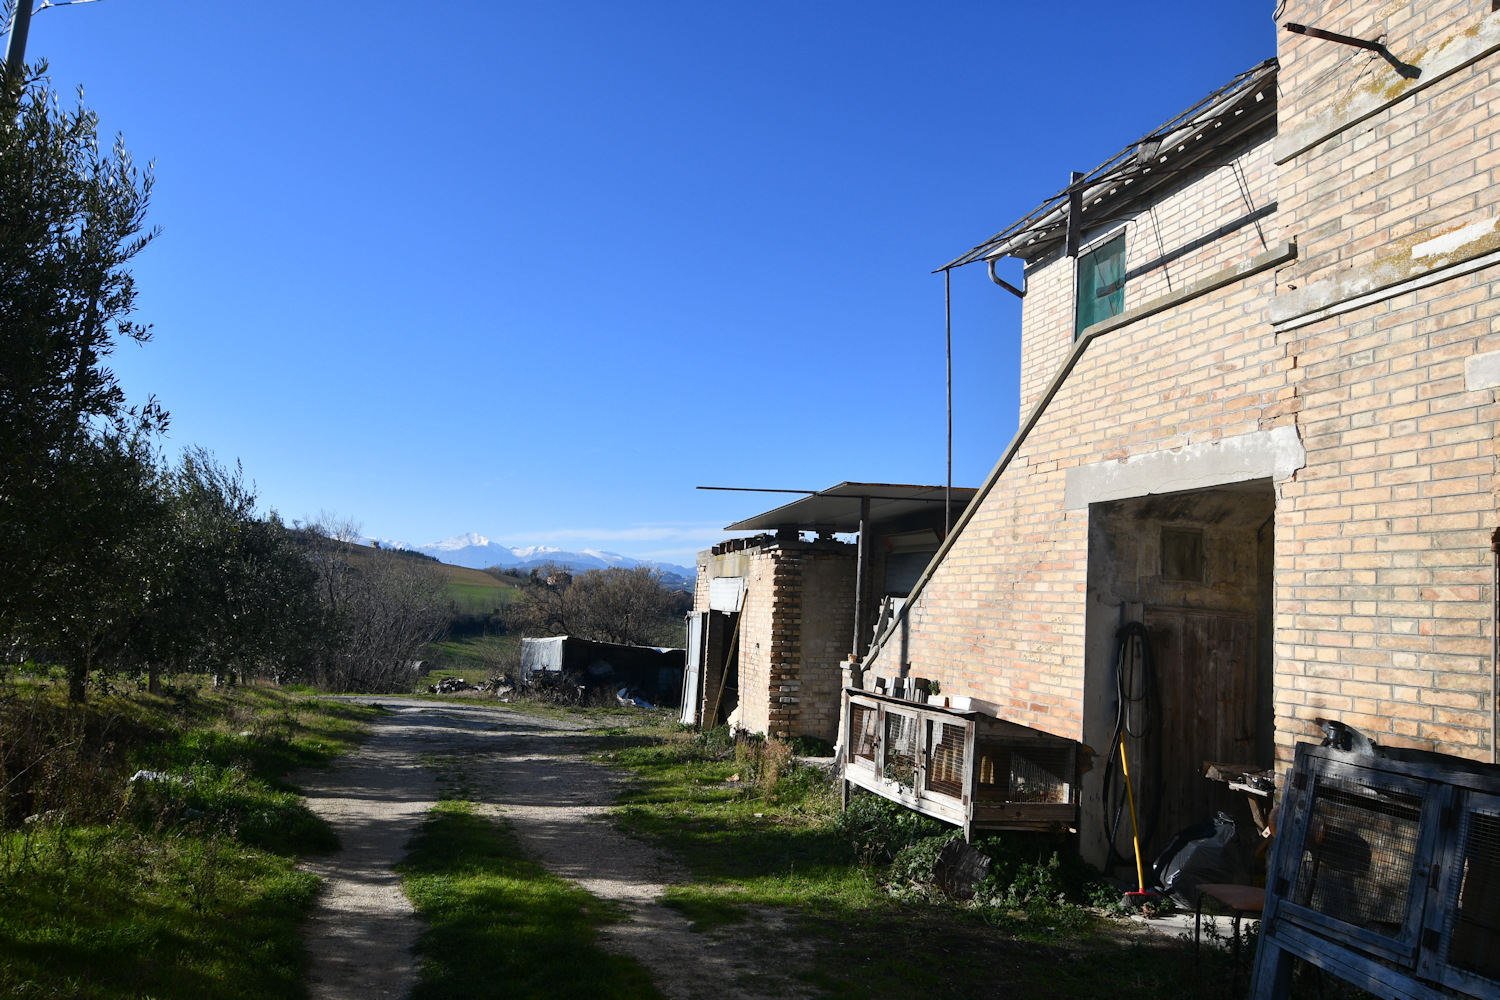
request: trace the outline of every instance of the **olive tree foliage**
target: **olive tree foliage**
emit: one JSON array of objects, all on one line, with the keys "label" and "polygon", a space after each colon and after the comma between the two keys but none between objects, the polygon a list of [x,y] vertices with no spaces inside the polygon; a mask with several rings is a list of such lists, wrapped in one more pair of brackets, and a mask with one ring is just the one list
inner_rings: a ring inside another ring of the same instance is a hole
[{"label": "olive tree foliage", "polygon": [[135,630],[136,656],[144,662],[154,690],[161,670],[204,672],[221,682],[251,676],[268,676],[278,681],[299,679],[310,672],[324,621],[316,590],[317,577],[301,546],[274,512],[259,516],[254,489],[246,484],[239,464],[231,470],[219,464],[204,449],[188,449],[176,467],[163,472],[158,486],[166,508],[154,538],[153,589]]},{"label": "olive tree foliage", "polygon": [[660,571],[648,567],[595,569],[575,576],[561,566],[550,564],[533,569],[518,598],[506,607],[506,627],[524,636],[571,635],[592,640],[627,644],[680,646],[683,642],[681,612],[672,591],[662,583]]},{"label": "olive tree foliage", "polygon": [[325,645],[313,679],[323,690],[381,692],[408,690],[429,645],[444,636],[455,610],[447,592],[448,578],[437,562],[358,544],[359,526],[348,520],[324,514],[299,528],[306,555],[316,575],[316,588],[324,615]]},{"label": "olive tree foliage", "polygon": [[45,646],[70,667],[72,696],[81,699],[88,670],[102,657],[119,655],[128,626],[149,596],[149,526],[162,512],[155,486],[153,435],[165,427],[167,416],[154,401],[130,409],[106,360],[118,343],[149,340],[149,329],[129,321],[136,289],[126,266],[156,235],[143,229],[152,181],[150,171],[139,172],[119,140],[106,152],[99,147],[96,115],[81,106],[65,111],[42,77],[39,65],[17,89],[0,88],[0,640],[11,648]]}]

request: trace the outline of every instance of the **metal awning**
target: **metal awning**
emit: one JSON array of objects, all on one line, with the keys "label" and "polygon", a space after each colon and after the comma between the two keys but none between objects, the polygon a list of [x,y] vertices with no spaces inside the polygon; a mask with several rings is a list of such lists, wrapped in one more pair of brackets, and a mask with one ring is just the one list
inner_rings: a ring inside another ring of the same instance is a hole
[{"label": "metal awning", "polygon": [[1198,167],[1209,152],[1241,138],[1253,130],[1275,122],[1277,61],[1273,57],[1249,70],[1095,168],[1023,218],[938,270],[945,270],[977,261],[1011,256],[1030,261],[1063,243],[1067,234],[1070,194],[1081,193],[1079,227],[1095,228],[1139,211],[1153,194]]},{"label": "metal awning", "polygon": [[[912,514],[940,510],[946,498],[945,486],[860,483],[844,482],[825,490],[802,497],[783,506],[727,526],[725,531],[772,531],[785,527],[812,531],[855,532],[859,530],[861,498],[870,498],[871,523],[887,522]],[[977,492],[974,488],[953,487],[952,499],[955,516],[964,509]]]}]

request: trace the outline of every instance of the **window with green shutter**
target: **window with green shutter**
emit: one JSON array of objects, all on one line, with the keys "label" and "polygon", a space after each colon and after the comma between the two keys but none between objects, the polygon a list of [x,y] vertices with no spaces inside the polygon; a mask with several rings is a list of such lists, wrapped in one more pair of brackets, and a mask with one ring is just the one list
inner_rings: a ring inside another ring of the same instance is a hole
[{"label": "window with green shutter", "polygon": [[1075,338],[1090,326],[1123,312],[1125,269],[1125,237],[1123,232],[1078,258]]}]

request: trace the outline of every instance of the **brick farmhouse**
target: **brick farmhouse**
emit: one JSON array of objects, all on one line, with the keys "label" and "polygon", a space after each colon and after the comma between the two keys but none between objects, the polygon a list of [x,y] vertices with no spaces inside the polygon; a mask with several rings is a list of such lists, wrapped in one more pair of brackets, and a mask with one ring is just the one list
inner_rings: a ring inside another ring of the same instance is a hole
[{"label": "brick farmhouse", "polygon": [[[1104,777],[1123,685],[1151,736],[1129,736],[1160,840],[1228,801],[1201,776],[1206,759],[1285,770],[1297,742],[1320,737],[1315,719],[1334,718],[1383,742],[1495,759],[1495,553],[1500,328],[1500,15],[1489,0],[1428,0],[1422,3],[1289,0],[1278,9],[1278,54],[1072,183],[1032,213],[949,265],[977,264],[1005,283],[996,261],[1022,261],[1021,400],[1020,430],[863,662],[863,689],[919,676],[990,707],[999,718],[1094,749],[1077,795],[1080,848],[1096,862],[1108,855]],[[1154,690],[1142,690],[1138,645],[1121,654],[1120,629],[1139,622],[1152,646]],[[1376,52],[1286,28],[1291,23],[1385,44]]]}]

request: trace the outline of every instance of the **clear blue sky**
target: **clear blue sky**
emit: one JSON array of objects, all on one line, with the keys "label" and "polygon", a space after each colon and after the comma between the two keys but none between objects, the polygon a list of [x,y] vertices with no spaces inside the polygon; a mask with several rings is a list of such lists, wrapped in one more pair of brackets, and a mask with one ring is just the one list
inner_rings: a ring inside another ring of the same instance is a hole
[{"label": "clear blue sky", "polygon": [[[173,414],[170,449],[197,443],[243,465],[267,504],[291,519],[330,510],[358,518],[368,533],[421,544],[470,530],[503,542],[590,546],[688,564],[728,521],[774,506],[775,496],[695,492],[697,484],[819,488],[844,480],[939,483],[944,475],[942,278],[929,273],[1207,92],[1275,51],[1270,1],[862,3],[247,3],[230,0],[107,0],[38,14],[28,54],[49,58],[53,83],[66,94],[81,84],[106,133],[122,132],[137,160],[157,161],[152,218],[164,233],[137,261],[139,319],[155,325],[154,343],[121,351],[114,364],[132,399],[155,393]],[[972,266],[954,276],[955,483],[978,485],[1017,427],[1018,303]]]}]

